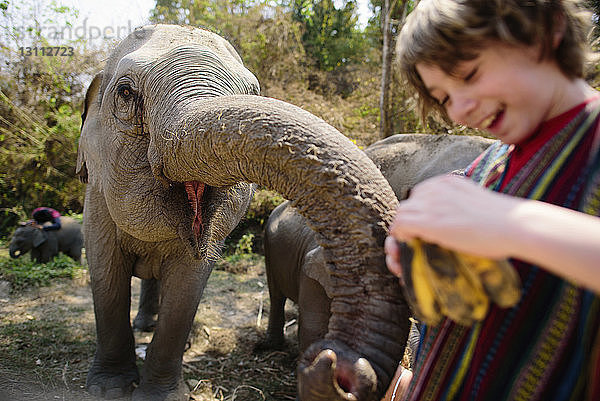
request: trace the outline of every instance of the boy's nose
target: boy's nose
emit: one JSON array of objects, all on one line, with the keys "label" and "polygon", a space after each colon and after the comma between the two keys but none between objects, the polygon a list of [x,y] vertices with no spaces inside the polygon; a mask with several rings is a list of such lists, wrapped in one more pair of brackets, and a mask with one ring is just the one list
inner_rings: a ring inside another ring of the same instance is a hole
[{"label": "boy's nose", "polygon": [[470,118],[477,105],[476,99],[463,93],[458,93],[451,97],[452,100],[447,110],[449,116],[453,121],[462,125],[472,126],[473,122]]}]

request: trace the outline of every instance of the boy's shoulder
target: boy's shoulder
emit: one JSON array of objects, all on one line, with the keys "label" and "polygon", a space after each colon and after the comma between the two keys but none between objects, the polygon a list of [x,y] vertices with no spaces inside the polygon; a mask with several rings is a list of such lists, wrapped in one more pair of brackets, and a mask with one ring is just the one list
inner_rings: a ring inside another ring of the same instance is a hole
[{"label": "boy's shoulder", "polygon": [[494,142],[480,155],[465,169],[465,176],[469,177],[478,182],[498,164],[504,162],[505,159],[512,145],[506,144],[499,140]]}]

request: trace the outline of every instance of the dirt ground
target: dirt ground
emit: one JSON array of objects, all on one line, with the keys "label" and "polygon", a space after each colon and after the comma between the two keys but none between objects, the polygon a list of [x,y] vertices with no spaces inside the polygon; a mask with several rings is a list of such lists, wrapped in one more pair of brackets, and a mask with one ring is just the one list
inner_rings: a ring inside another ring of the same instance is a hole
[{"label": "dirt ground", "polygon": [[[253,351],[255,345],[262,339],[268,322],[268,293],[262,258],[255,259],[233,269],[226,267],[213,271],[197,313],[189,347],[184,356],[184,377],[192,392],[192,400],[212,401],[217,400],[295,400],[295,370],[297,355],[296,326],[295,322],[297,311],[293,305],[288,305],[286,312],[289,327],[285,333],[290,346],[288,350],[258,353]],[[30,290],[17,296],[0,296],[0,401],[43,400],[87,401],[96,399],[85,392],[86,372],[93,355],[95,338],[93,307],[88,277],[84,274],[80,279],[58,282],[49,287]],[[139,367],[143,364],[144,347],[151,341],[152,333],[136,333],[136,350]],[[135,279],[132,286],[132,299],[131,318],[135,316],[139,291],[139,280]]]}]

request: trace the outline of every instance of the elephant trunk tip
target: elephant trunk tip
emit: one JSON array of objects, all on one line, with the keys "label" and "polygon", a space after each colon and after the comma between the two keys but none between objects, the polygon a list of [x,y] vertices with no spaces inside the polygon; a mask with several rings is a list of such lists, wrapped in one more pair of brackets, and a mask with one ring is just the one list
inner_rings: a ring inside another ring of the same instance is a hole
[{"label": "elephant trunk tip", "polygon": [[[367,360],[357,355],[352,351],[351,355],[345,347],[335,351],[330,347],[315,347],[318,343],[308,348],[303,358],[306,363],[299,364],[299,392],[303,401],[329,400],[350,401],[368,401],[378,399],[376,395],[377,389],[377,375]],[[311,357],[317,353],[315,357],[310,361]]]}]

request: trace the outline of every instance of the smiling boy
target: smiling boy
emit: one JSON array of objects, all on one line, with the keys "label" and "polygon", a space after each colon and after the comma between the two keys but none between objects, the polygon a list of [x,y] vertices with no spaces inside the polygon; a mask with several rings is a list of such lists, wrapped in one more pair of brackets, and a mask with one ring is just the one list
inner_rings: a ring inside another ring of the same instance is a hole
[{"label": "smiling boy", "polygon": [[418,237],[451,249],[493,258],[510,258],[523,284],[521,301],[513,308],[492,307],[483,321],[467,328],[447,319],[424,330],[413,377],[404,400],[600,400],[600,360],[598,352],[600,325],[600,134],[600,95],[583,80],[587,34],[592,15],[577,0],[422,0],[411,14],[399,37],[398,55],[401,71],[416,90],[422,117],[433,111],[446,120],[487,131],[500,140],[470,165],[465,173],[470,179],[438,176],[415,187],[408,200],[401,202],[386,244],[388,268],[400,277],[399,254],[395,241]]}]

